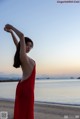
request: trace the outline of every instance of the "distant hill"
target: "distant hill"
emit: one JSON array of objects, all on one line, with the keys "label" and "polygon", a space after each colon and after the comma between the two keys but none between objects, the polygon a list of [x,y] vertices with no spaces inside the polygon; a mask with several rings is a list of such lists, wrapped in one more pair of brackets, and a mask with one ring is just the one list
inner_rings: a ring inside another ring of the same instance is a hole
[{"label": "distant hill", "polygon": [[80,79],[80,77],[76,78],[79,79]]},{"label": "distant hill", "polygon": [[8,74],[0,72],[0,82],[9,82],[21,80],[20,79],[21,76],[17,74]]},{"label": "distant hill", "polygon": [[[0,82],[10,82],[19,81],[21,79],[21,75],[17,74],[7,74],[0,72]],[[75,79],[75,77],[71,76],[72,77],[66,76],[58,76],[44,75],[36,75],[36,79],[39,80],[46,80],[47,79],[48,80],[53,79],[51,80],[55,79],[57,80],[61,80],[64,79],[62,80],[67,79]],[[80,77],[76,78],[79,79],[80,79]]]},{"label": "distant hill", "polygon": [[13,82],[21,80],[20,79],[20,78],[15,77],[15,78],[4,77],[0,77],[0,82]]}]

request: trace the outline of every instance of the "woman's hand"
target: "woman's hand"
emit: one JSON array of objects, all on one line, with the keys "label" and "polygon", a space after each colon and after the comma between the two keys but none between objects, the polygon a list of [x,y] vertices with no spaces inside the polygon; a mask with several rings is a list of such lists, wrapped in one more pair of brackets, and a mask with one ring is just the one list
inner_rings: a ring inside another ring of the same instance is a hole
[{"label": "woman's hand", "polygon": [[5,27],[4,26],[4,30],[7,32],[12,33],[12,30]]},{"label": "woman's hand", "polygon": [[14,27],[12,25],[8,24],[6,24],[5,27],[7,29],[12,29]]},{"label": "woman's hand", "polygon": [[9,24],[6,24],[4,28],[4,30],[11,33],[12,32],[12,28],[13,26]]}]

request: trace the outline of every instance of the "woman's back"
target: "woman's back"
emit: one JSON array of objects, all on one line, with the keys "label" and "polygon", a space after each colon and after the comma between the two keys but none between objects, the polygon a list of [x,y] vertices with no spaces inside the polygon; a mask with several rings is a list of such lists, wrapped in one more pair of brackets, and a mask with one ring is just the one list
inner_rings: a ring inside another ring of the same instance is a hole
[{"label": "woman's back", "polygon": [[29,76],[30,76],[33,70],[35,63],[35,61],[27,56],[29,58],[25,60],[29,60],[28,61],[21,63],[22,73],[23,71],[22,78],[21,80],[24,81],[22,80],[27,80]]}]

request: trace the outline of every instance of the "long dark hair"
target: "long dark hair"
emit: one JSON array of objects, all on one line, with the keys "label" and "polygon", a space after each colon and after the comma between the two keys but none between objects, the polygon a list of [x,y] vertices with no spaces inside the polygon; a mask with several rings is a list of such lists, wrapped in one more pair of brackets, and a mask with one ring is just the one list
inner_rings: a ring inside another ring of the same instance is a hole
[{"label": "long dark hair", "polygon": [[[19,68],[21,64],[20,57],[20,43],[19,41],[17,48],[14,58],[14,62],[13,67],[18,68]],[[31,42],[33,48],[33,42],[30,38],[26,37],[25,38],[25,43],[28,44],[26,43]]]}]

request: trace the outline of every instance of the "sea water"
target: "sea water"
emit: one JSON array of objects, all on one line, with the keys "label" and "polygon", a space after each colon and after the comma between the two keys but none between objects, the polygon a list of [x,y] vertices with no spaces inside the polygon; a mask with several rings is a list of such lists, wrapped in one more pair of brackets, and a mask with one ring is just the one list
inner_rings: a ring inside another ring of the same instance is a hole
[{"label": "sea water", "polygon": [[[44,80],[45,79],[41,80],[43,79],[39,80],[36,80],[35,83],[35,101],[47,102],[52,103],[58,103],[69,104],[80,105],[80,80],[78,79],[61,79],[63,80],[59,79],[60,80],[56,79],[50,79],[52,80],[48,79]],[[16,87],[18,82],[1,82],[0,85],[0,98],[11,99],[13,99],[14,101],[15,97]]]}]

